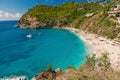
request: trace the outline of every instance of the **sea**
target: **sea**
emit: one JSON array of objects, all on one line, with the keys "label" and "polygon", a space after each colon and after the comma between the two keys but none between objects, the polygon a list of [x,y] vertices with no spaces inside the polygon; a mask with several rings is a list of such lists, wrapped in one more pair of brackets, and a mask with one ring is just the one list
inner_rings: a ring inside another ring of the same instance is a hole
[{"label": "sea", "polygon": [[[11,76],[11,75],[20,76],[25,75],[29,77],[30,78],[34,77],[34,76],[42,71],[47,69],[48,65],[52,65],[52,69],[55,70],[56,68],[60,68],[61,69],[66,70],[68,66],[73,66],[76,68],[78,68],[85,62],[86,58],[85,59],[87,51],[87,50],[84,42],[74,33],[69,30],[61,29],[24,29],[16,28],[15,25],[19,22],[17,21],[0,21],[0,77]],[[31,35],[31,37],[26,36],[28,35]]]}]

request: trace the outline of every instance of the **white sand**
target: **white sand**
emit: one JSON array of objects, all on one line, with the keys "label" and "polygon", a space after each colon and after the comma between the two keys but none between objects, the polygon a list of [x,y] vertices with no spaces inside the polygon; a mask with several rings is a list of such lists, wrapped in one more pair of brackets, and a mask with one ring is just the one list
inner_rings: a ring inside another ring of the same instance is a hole
[{"label": "white sand", "polygon": [[71,28],[66,28],[64,29],[68,29],[74,32],[86,43],[88,48],[88,52],[92,54],[96,54],[96,56],[100,56],[102,54],[100,53],[107,52],[109,53],[109,57],[113,68],[115,69],[119,69],[120,71],[120,45],[112,45],[115,41],[114,40],[110,40],[103,37],[97,36],[99,35],[88,33],[83,32],[85,31],[81,31],[77,29]]}]

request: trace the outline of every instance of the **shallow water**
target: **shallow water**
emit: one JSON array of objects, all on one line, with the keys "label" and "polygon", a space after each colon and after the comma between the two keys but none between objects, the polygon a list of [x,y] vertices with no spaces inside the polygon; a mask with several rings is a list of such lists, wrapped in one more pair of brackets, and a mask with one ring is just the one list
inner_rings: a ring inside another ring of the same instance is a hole
[{"label": "shallow water", "polygon": [[[86,52],[86,48],[82,40],[79,39],[79,37],[70,31],[69,30],[55,29],[40,29],[24,30],[17,28],[14,27],[15,24],[17,24],[17,21],[7,21],[5,22],[0,22],[0,76],[3,77],[1,76],[20,75],[26,75],[31,78],[33,76],[41,71],[46,69],[48,64],[52,64],[53,65],[53,69],[59,68],[66,69],[68,65],[69,66],[72,65],[76,67],[76,68],[80,67],[80,65],[84,63],[85,59]],[[27,38],[26,35],[28,34],[32,34],[33,37],[31,38]]]}]

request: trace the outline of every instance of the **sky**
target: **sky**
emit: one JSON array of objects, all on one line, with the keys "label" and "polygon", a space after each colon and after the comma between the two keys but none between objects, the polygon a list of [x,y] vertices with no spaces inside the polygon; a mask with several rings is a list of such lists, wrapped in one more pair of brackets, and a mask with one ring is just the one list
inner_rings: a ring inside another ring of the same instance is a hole
[{"label": "sky", "polygon": [[0,0],[0,21],[3,20],[17,20],[29,9],[35,6],[35,5],[42,4],[48,5],[52,5],[52,6],[61,4],[71,1],[77,1],[75,2],[86,1],[84,0]]}]

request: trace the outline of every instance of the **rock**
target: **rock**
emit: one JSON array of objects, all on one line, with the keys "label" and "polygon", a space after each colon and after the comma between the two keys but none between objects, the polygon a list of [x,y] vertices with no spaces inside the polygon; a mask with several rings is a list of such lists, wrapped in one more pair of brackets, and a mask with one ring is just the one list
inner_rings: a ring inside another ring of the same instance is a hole
[{"label": "rock", "polygon": [[57,73],[61,72],[61,70],[62,69],[58,68],[54,71]]},{"label": "rock", "polygon": [[38,80],[52,80],[56,78],[57,73],[55,71],[51,70],[46,70],[44,71],[43,71],[39,74],[35,76],[35,79]]}]

